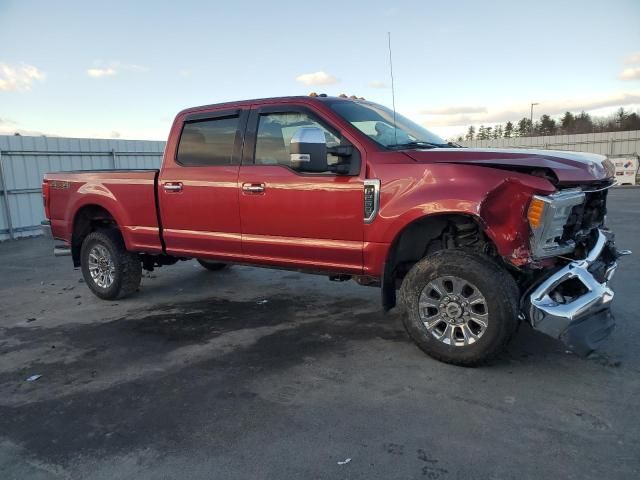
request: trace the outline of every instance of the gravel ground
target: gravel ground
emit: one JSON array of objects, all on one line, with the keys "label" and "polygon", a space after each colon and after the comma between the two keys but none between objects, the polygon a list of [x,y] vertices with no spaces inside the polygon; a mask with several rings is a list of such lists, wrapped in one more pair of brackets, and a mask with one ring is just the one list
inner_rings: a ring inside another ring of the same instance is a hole
[{"label": "gravel ground", "polygon": [[[140,293],[124,301],[104,302],[91,295],[68,258],[53,258],[50,243],[40,238],[0,243],[0,479],[92,478],[287,479],[291,478],[408,479],[639,478],[640,465],[640,352],[638,312],[640,308],[640,189],[622,189],[611,192],[609,223],[617,232],[618,246],[635,250],[637,255],[624,259],[613,282],[618,327],[601,352],[585,360],[566,352],[562,345],[523,326],[506,353],[490,366],[470,370],[443,364],[426,357],[408,340],[397,313],[381,314],[378,290],[297,273],[238,267],[222,272],[207,272],[192,261],[161,269],[144,278]],[[43,375],[33,382],[25,381],[31,375]]]}]

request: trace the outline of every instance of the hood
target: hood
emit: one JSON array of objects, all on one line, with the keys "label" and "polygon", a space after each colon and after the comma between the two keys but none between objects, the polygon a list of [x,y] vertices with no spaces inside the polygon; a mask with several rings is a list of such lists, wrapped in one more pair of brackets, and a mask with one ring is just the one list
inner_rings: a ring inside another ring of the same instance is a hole
[{"label": "hood", "polygon": [[417,162],[435,163],[449,163],[482,165],[499,168],[507,168],[512,167],[516,170],[523,168],[532,168],[549,169],[554,173],[560,183],[571,184],[590,183],[613,179],[615,175],[615,167],[605,156],[587,153],[547,150],[463,148],[440,148],[424,150],[407,150],[403,152]]}]

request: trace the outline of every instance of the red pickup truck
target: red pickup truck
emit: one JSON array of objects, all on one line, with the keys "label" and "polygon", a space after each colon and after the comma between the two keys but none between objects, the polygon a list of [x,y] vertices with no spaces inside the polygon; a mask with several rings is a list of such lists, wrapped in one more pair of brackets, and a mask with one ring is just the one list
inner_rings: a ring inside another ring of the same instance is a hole
[{"label": "red pickup truck", "polygon": [[178,113],[171,129],[160,170],[114,170],[48,173],[43,180],[43,197],[46,213],[45,232],[64,243],[56,248],[58,254],[71,254],[75,267],[81,267],[87,285],[98,297],[109,300],[132,294],[140,283],[141,271],[195,257],[204,267],[214,271],[235,263],[322,273],[334,280],[353,279],[362,285],[381,286],[383,308],[389,310],[400,300],[404,311],[404,324],[411,338],[426,352],[441,361],[472,366],[493,357],[507,344],[521,321],[564,342],[578,353],[589,353],[607,337],[615,325],[609,308],[614,294],[608,284],[617,266],[616,259],[628,251],[617,251],[605,223],[607,189],[614,184],[614,166],[603,156],[571,152],[460,148],[385,107],[362,99],[318,96],[244,101],[191,108]]}]

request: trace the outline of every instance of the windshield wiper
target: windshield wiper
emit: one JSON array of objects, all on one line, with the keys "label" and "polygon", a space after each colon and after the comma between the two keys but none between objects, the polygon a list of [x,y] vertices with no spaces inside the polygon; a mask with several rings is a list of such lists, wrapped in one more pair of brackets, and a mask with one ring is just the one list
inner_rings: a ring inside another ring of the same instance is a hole
[{"label": "windshield wiper", "polygon": [[411,142],[401,143],[392,145],[388,145],[387,148],[398,149],[426,148],[440,148],[448,146],[444,144],[440,144],[424,141],[413,141]]}]

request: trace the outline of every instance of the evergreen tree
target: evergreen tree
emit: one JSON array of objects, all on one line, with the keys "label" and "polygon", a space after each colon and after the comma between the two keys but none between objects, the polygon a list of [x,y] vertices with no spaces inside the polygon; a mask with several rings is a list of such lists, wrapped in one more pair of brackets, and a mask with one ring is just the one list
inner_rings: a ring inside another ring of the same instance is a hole
[{"label": "evergreen tree", "polygon": [[508,121],[505,126],[503,136],[506,138],[510,138],[513,136],[514,132],[514,127],[512,122],[510,121]]},{"label": "evergreen tree", "polygon": [[484,125],[481,125],[478,130],[477,139],[480,140],[485,140],[487,139],[486,132]]},{"label": "evergreen tree", "polygon": [[542,116],[538,125],[539,125],[537,130],[540,135],[554,135],[557,129],[555,120],[553,120],[549,115],[545,114]]},{"label": "evergreen tree", "polygon": [[631,130],[640,130],[640,115],[634,112],[627,115],[623,121],[621,127],[621,129],[626,131]]},{"label": "evergreen tree", "polygon": [[574,115],[571,112],[567,111],[560,120],[561,124],[562,132],[565,134],[572,134],[575,130],[575,124],[576,120]]},{"label": "evergreen tree", "polygon": [[529,118],[523,117],[518,123],[518,136],[522,137],[526,136],[531,135],[531,121]]},{"label": "evergreen tree", "polygon": [[467,133],[465,138],[469,141],[474,139],[475,133],[475,128],[472,126],[470,126]]},{"label": "evergreen tree", "polygon": [[575,133],[591,133],[593,130],[593,122],[590,115],[583,111],[578,115],[576,116],[575,121]]},{"label": "evergreen tree", "polygon": [[488,126],[485,130],[485,139],[489,139],[493,138],[493,131],[492,127]]}]

